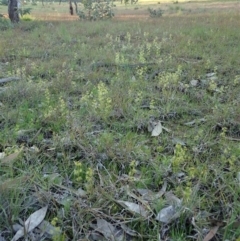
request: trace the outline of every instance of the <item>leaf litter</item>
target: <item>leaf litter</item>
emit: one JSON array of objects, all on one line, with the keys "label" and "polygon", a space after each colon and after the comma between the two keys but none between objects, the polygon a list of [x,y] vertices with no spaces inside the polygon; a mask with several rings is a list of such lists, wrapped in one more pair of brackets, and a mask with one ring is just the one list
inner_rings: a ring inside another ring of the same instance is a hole
[{"label": "leaf litter", "polygon": [[38,210],[31,214],[28,218],[24,223],[24,226],[17,231],[17,232],[11,240],[12,241],[16,241],[20,239],[22,237],[36,228],[44,219],[47,212],[48,206],[46,206]]},{"label": "leaf litter", "polygon": [[[131,149],[132,143],[128,142],[127,138],[122,141],[125,132],[121,133],[122,137],[117,136],[116,125],[121,131],[132,128],[132,122],[127,120],[129,110],[116,106],[115,112],[111,112],[109,122],[99,124],[103,119],[97,115],[91,115],[82,118],[79,124],[71,130],[71,115],[64,125],[73,132],[71,134],[52,131],[47,119],[40,123],[50,129],[44,133],[41,127],[35,136],[29,139],[29,132],[23,130],[18,132],[18,142],[25,146],[23,155],[20,153],[6,154],[1,145],[0,162],[0,172],[5,174],[0,177],[0,192],[15,188],[21,190],[26,183],[30,184],[30,188],[22,195],[28,195],[35,189],[33,209],[47,201],[51,202],[51,216],[56,215],[63,221],[62,225],[69,230],[73,230],[74,234],[83,239],[89,237],[93,240],[124,240],[127,234],[140,240],[134,220],[144,220],[150,231],[154,221],[160,227],[158,240],[169,240],[171,232],[181,221],[179,217],[187,210],[191,213],[187,215],[187,221],[199,214],[203,213],[199,203],[188,204],[176,196],[184,196],[190,182],[194,184],[198,179],[205,177],[205,171],[198,169],[198,158],[204,163],[209,161],[208,157],[214,156],[222,150],[228,151],[229,146],[216,135],[220,148],[216,144],[207,149],[208,153],[201,151],[194,151],[189,161],[184,158],[184,163],[180,163],[179,169],[174,173],[172,160],[168,154],[175,155],[175,146],[189,147],[195,146],[201,148],[205,141],[206,135],[200,128],[204,123],[209,131],[216,121],[212,117],[212,113],[219,112],[216,116],[224,123],[225,119],[234,114],[237,104],[237,99],[222,109],[222,104],[217,101],[222,92],[217,88],[206,97],[206,103],[200,105],[206,117],[189,121],[183,119],[179,124],[175,117],[173,122],[165,122],[166,119],[159,117],[159,112],[163,112],[160,116],[167,115],[164,111],[174,108],[179,108],[179,119],[184,117],[185,113],[180,115],[184,105],[191,105],[192,98],[198,95],[197,90],[205,91],[210,82],[214,84],[220,79],[214,70],[209,69],[207,74],[202,75],[207,80],[193,79],[189,81],[181,76],[180,89],[170,85],[165,89],[168,94],[172,90],[177,102],[175,107],[171,104],[175,101],[169,94],[167,99],[159,99],[160,110],[155,107],[156,112],[151,114],[156,121],[148,124],[147,129],[144,121],[143,128],[148,130],[146,141],[141,141],[142,135],[134,136],[136,147]],[[239,152],[237,147],[235,151],[236,159],[232,159],[230,154],[226,152],[227,160],[219,158],[219,163],[207,166],[215,179],[209,183],[209,187],[203,182],[200,192],[201,197],[207,197],[216,189],[216,197],[225,196],[224,204],[231,205],[232,196],[229,192],[234,187],[226,183],[226,188],[229,195],[225,195],[221,182],[225,181],[223,176],[228,172],[239,187],[239,170],[230,169],[233,162],[239,162]],[[97,168],[98,177],[94,177],[94,190],[88,190],[82,179],[86,178],[85,173],[81,177],[81,181],[73,183],[69,180],[73,179],[73,164],[75,160],[82,161],[86,168],[91,167],[95,172]],[[36,218],[34,222],[25,223],[31,218],[35,219],[32,213],[24,224],[29,235],[37,229],[41,230],[42,237],[51,238],[51,233],[59,230],[43,218],[42,222]],[[211,230],[208,224],[204,224],[199,228],[198,219],[195,224],[191,223],[199,237],[205,237],[204,241],[211,240],[219,231],[219,227],[213,225]],[[91,81],[95,85],[100,79],[87,79],[96,73],[83,73],[83,74],[82,79],[89,91]],[[128,162],[136,159],[139,164],[134,170],[134,175],[130,175]],[[18,160],[26,162],[29,169],[29,174],[19,168]],[[148,177],[136,176],[143,169],[149,169]],[[224,165],[224,161],[228,162],[223,168],[223,173],[217,173],[216,166]],[[106,154],[106,158],[97,161],[99,152]],[[79,114],[83,110],[81,104],[77,103],[75,106]],[[100,131],[92,130],[90,125],[100,125]],[[231,213],[220,206],[220,210],[225,215]],[[155,207],[158,202],[166,204],[160,209]],[[164,91],[157,86],[156,90],[157,96]],[[226,137],[226,140],[239,141],[239,138]],[[184,102],[179,99],[179,90],[181,96],[186,94]],[[163,135],[164,131],[173,133],[171,137]],[[94,220],[90,228],[85,224],[90,220]],[[46,137],[46,132],[54,133],[53,137]],[[204,209],[210,209],[211,201],[205,205]],[[135,82],[139,76],[131,73]],[[6,173],[2,171],[2,167],[9,167]],[[147,184],[143,183],[150,177],[153,179]],[[84,93],[84,85],[80,92],[81,98]],[[55,92],[56,84],[50,83]],[[159,192],[159,187],[163,180],[165,181]],[[161,138],[149,138],[149,133],[154,137],[163,137]],[[149,171],[152,164],[154,168],[154,172]],[[105,190],[107,199],[101,195]],[[4,208],[9,211],[8,206],[4,202]],[[107,178],[103,178],[102,173],[107,173]],[[126,126],[122,126],[121,120],[126,122]],[[171,132],[164,124],[171,126]],[[185,129],[191,129],[192,133],[188,133]],[[40,167],[35,173],[35,169],[35,165]],[[88,106],[87,113],[93,109]],[[113,120],[118,119],[117,126]],[[216,209],[215,202],[211,208]],[[97,137],[101,137],[100,145]],[[196,169],[188,169],[188,165]],[[68,223],[67,219],[71,219],[72,223]],[[171,195],[171,190],[177,194]],[[58,117],[51,123],[57,122]],[[115,169],[117,174],[110,171]],[[4,100],[4,107],[8,104]],[[177,156],[181,162],[181,155]],[[105,112],[103,107],[100,112]],[[39,143],[38,138],[43,140]],[[159,79],[154,77],[153,81]],[[46,165],[45,161],[51,163]],[[29,108],[29,113],[33,110]],[[15,173],[19,175],[13,177]],[[16,236],[16,240],[21,238]],[[157,71],[153,69],[153,73]],[[113,205],[117,203],[117,207]]]}]

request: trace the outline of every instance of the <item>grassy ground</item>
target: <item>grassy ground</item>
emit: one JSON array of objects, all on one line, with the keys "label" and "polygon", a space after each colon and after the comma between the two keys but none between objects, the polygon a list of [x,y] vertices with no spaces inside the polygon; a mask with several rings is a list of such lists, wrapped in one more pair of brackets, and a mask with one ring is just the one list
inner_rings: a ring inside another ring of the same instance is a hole
[{"label": "grassy ground", "polygon": [[193,13],[167,14],[158,19],[120,21],[116,19],[99,22],[85,22],[81,21],[55,22],[40,21],[24,22],[0,33],[0,78],[15,76],[21,79],[0,85],[0,240],[11,240],[16,231],[16,224],[22,224],[33,213],[46,205],[45,229],[39,226],[27,235],[29,240],[201,240],[212,235],[214,240],[239,240],[240,184],[240,94],[240,31],[240,17],[238,11],[201,11]]}]

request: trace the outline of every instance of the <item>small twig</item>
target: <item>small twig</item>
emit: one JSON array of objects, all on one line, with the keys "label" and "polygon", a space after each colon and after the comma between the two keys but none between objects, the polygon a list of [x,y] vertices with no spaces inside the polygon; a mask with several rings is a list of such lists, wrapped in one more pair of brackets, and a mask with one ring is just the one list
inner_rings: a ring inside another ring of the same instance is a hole
[{"label": "small twig", "polygon": [[20,80],[20,78],[16,77],[6,77],[8,78],[4,78],[0,79],[0,85],[2,83],[6,83],[7,82]]},{"label": "small twig", "polygon": [[96,62],[98,63],[94,63],[90,65],[90,68],[93,70],[99,68],[114,68],[112,67],[124,69],[129,68],[136,68],[143,67],[151,65],[156,65],[156,63],[152,62],[154,63],[143,63],[129,64],[125,63],[127,64],[118,64],[112,63],[100,62]]},{"label": "small twig", "polygon": [[226,137],[227,140],[236,141],[240,141],[240,139],[236,138]]},{"label": "small twig", "polygon": [[196,64],[200,62],[201,61],[203,60],[192,61],[186,60],[183,58],[179,58],[177,59],[181,60],[186,63],[191,64]]},{"label": "small twig", "polygon": [[31,141],[32,143],[40,133],[42,129],[41,127],[34,136]]}]

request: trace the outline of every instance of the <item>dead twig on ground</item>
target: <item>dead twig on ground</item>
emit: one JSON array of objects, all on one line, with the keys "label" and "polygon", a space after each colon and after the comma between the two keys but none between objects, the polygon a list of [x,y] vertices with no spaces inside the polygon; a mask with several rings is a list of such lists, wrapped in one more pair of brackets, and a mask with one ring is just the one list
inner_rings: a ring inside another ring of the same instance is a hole
[{"label": "dead twig on ground", "polygon": [[7,83],[7,82],[20,80],[20,78],[18,77],[6,77],[8,78],[4,78],[0,79],[0,84]]}]

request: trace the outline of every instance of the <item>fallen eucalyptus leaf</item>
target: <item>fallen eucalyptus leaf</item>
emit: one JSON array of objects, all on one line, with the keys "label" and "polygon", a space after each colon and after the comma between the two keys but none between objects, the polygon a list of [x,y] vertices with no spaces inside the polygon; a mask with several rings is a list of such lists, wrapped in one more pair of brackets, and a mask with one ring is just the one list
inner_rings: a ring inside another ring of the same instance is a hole
[{"label": "fallen eucalyptus leaf", "polygon": [[126,233],[131,236],[139,236],[139,235],[136,231],[131,229],[124,224],[122,222],[120,225],[121,227],[125,232]]},{"label": "fallen eucalyptus leaf", "polygon": [[211,81],[215,81],[219,79],[218,78],[217,76],[213,76],[209,78]]},{"label": "fallen eucalyptus leaf", "polygon": [[212,77],[216,74],[213,72],[211,73],[207,73],[206,76],[208,78]]},{"label": "fallen eucalyptus leaf", "polygon": [[167,202],[171,204],[167,207],[163,208],[157,215],[156,220],[157,220],[164,223],[168,224],[169,223],[173,220],[179,217],[180,215],[180,209],[182,202],[179,198],[176,197],[173,193],[169,192],[168,191],[165,195]]},{"label": "fallen eucalyptus leaf", "polygon": [[159,136],[162,132],[162,128],[163,130],[161,122],[159,121],[152,131],[152,132],[151,136],[155,136],[153,137]]},{"label": "fallen eucalyptus leaf", "polygon": [[57,185],[61,185],[63,181],[63,177],[58,173],[54,173],[50,174],[44,174],[44,176],[43,176],[46,181],[48,181],[48,185],[50,186],[55,184]]},{"label": "fallen eucalyptus leaf", "polygon": [[97,221],[97,227],[98,231],[104,235],[107,239],[111,237],[112,237],[112,236],[114,232],[115,227],[110,223],[103,219],[98,218]]},{"label": "fallen eucalyptus leaf", "polygon": [[38,228],[42,233],[42,235],[44,235],[48,237],[48,238],[52,238],[53,236],[57,237],[60,236],[61,232],[59,228],[57,227],[55,227],[47,221],[43,220],[38,227]]},{"label": "fallen eucalyptus leaf", "polygon": [[154,199],[154,195],[155,195],[151,190],[145,189],[137,189],[138,193],[142,195],[143,200],[147,200],[150,201]]},{"label": "fallen eucalyptus leaf", "polygon": [[18,223],[14,224],[12,226],[14,232],[16,232],[22,228],[22,227],[23,226]]},{"label": "fallen eucalyptus leaf", "polygon": [[165,192],[165,196],[168,203],[175,206],[180,207],[182,203],[181,199],[180,199],[177,197],[171,192],[167,192],[166,194]]},{"label": "fallen eucalyptus leaf", "polygon": [[183,124],[189,126],[193,126],[195,124],[200,124],[207,121],[206,120],[205,118],[201,118],[196,120],[194,120]]},{"label": "fallen eucalyptus leaf", "polygon": [[179,145],[184,146],[187,144],[185,142],[178,138],[173,138],[172,140],[173,144],[181,144]]},{"label": "fallen eucalyptus leaf", "polygon": [[194,79],[190,81],[191,86],[196,87],[198,85],[199,81]]},{"label": "fallen eucalyptus leaf", "polygon": [[143,200],[150,201],[152,201],[160,198],[165,193],[167,186],[167,182],[164,182],[164,183],[160,191],[156,193],[154,193],[150,190],[146,189],[137,189],[137,191],[140,192],[138,193],[142,195]]},{"label": "fallen eucalyptus leaf", "polygon": [[189,126],[193,126],[194,125],[196,121],[195,120],[185,123],[184,124],[184,125]]},{"label": "fallen eucalyptus leaf", "polygon": [[156,220],[167,224],[171,222],[172,220],[177,218],[180,215],[177,215],[177,212],[175,207],[171,205],[167,207],[162,209],[157,215]]},{"label": "fallen eucalyptus leaf", "polygon": [[97,231],[101,233],[107,240],[118,241],[123,241],[125,238],[123,232],[121,232],[121,230],[116,229],[112,224],[103,219],[98,218],[97,221]]},{"label": "fallen eucalyptus leaf", "polygon": [[[100,233],[96,232],[91,232],[90,236],[89,234],[89,239],[85,240],[87,241],[89,240],[92,241],[106,241],[106,238],[101,235]],[[82,239],[78,241],[84,241],[84,239],[82,240]]]},{"label": "fallen eucalyptus leaf", "polygon": [[5,153],[3,152],[1,152],[0,155],[0,159],[3,159],[5,157]]},{"label": "fallen eucalyptus leaf", "polygon": [[15,235],[11,241],[16,241],[20,239],[22,237],[27,233],[32,231],[35,228],[42,222],[45,217],[48,207],[49,206],[46,206],[42,208],[30,215],[28,219],[25,221],[24,226],[19,230],[18,231]]},{"label": "fallen eucalyptus leaf", "polygon": [[219,226],[214,226],[216,227],[213,227],[205,237],[203,240],[204,241],[208,241],[212,239],[216,234],[218,230]]},{"label": "fallen eucalyptus leaf", "polygon": [[23,150],[19,150],[19,151],[13,153],[9,155],[2,158],[1,160],[1,164],[8,165],[10,165],[14,163],[14,162],[17,158],[21,152]]},{"label": "fallen eucalyptus leaf", "polygon": [[78,188],[76,192],[77,196],[82,197],[86,197],[87,196],[87,192],[80,188]]},{"label": "fallen eucalyptus leaf", "polygon": [[141,205],[134,203],[126,201],[117,201],[119,204],[126,208],[130,211],[134,213],[140,214],[142,216],[146,218],[149,216],[149,212]]}]

